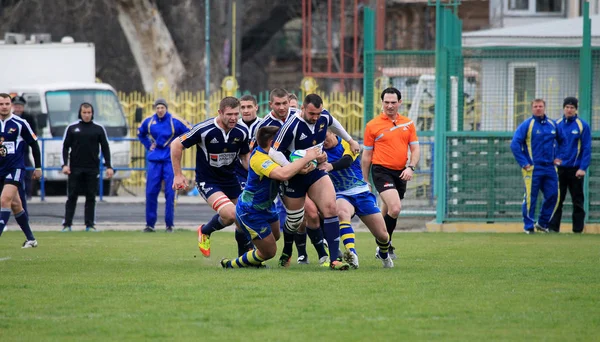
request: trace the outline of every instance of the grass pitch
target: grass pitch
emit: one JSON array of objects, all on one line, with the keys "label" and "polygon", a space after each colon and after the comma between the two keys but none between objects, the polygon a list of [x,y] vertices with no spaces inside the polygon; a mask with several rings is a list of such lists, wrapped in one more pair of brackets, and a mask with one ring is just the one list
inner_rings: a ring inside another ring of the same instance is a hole
[{"label": "grass pitch", "polygon": [[212,241],[212,259],[204,259],[197,249],[195,232],[179,231],[174,234],[129,232],[69,233],[39,232],[36,236],[40,244],[39,248],[22,250],[23,235],[19,232],[6,232],[0,239],[0,341],[161,340],[232,341],[320,341],[435,340],[597,340],[600,334],[600,236],[563,234],[558,235],[409,233],[394,235],[399,258],[394,269],[382,269],[380,261],[374,259],[375,242],[368,233],[358,233],[357,244],[361,262],[359,270],[335,272],[318,266],[314,250],[309,246],[310,265],[293,265],[287,269],[278,268],[275,261],[269,261],[270,269],[222,270],[219,265],[220,258],[235,256],[235,242],[232,233],[214,233]]}]

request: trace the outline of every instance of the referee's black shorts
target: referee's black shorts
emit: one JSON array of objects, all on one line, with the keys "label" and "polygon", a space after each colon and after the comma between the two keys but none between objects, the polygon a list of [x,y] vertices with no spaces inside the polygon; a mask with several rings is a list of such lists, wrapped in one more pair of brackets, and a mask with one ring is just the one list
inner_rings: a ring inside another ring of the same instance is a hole
[{"label": "referee's black shorts", "polygon": [[384,167],[380,165],[373,165],[371,171],[373,180],[376,190],[380,193],[387,190],[394,189],[398,191],[400,199],[403,199],[406,191],[407,182],[401,179],[400,176],[404,169],[400,170],[395,170]]}]

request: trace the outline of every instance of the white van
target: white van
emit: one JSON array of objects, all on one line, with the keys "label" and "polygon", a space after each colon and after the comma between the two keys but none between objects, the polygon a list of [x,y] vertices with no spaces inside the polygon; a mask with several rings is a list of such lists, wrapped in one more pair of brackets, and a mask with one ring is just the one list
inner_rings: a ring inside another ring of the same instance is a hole
[{"label": "white van", "polygon": [[[65,194],[67,176],[61,173],[60,169],[63,163],[62,158],[62,141],[66,127],[70,124],[78,120],[78,112],[80,104],[84,102],[92,103],[94,110],[94,121],[104,126],[108,134],[112,166],[117,170],[114,176],[116,180],[128,178],[131,172],[119,170],[117,168],[128,168],[130,159],[130,142],[126,140],[119,140],[128,137],[128,125],[115,90],[109,84],[95,83],[56,83],[18,87],[9,89],[11,93],[23,96],[27,102],[25,106],[25,111],[34,117],[37,125],[36,129],[39,140],[43,164],[47,168],[56,168],[56,170],[48,170],[44,172],[46,194]],[[104,188],[108,189],[111,181],[105,180]]]}]

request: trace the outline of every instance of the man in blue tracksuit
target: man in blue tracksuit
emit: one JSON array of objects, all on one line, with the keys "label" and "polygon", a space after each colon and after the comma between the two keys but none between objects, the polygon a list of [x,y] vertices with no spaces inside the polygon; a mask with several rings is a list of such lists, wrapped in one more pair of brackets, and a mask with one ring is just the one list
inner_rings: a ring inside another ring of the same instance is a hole
[{"label": "man in blue tracksuit", "polygon": [[143,232],[155,232],[154,227],[157,220],[157,202],[158,195],[161,189],[161,182],[166,182],[164,187],[166,203],[165,213],[166,231],[173,232],[174,222],[174,206],[175,192],[172,188],[173,178],[173,172],[170,155],[170,144],[172,140],[189,131],[190,125],[184,120],[168,112],[168,106],[165,99],[160,98],[155,101],[154,106],[157,113],[145,119],[138,128],[138,138],[147,150],[146,215],[146,226]]},{"label": "man in blue tracksuit", "polygon": [[573,224],[572,229],[574,233],[582,233],[584,228],[585,215],[584,202],[584,178],[591,161],[591,134],[589,125],[577,116],[578,100],[573,97],[564,98],[563,107],[564,116],[557,121],[558,134],[561,138],[558,148],[557,159],[560,189],[559,204],[555,214],[552,219],[549,227],[552,232],[559,232],[562,215],[562,210],[568,188],[571,195],[573,205],[572,222]]},{"label": "man in blue tracksuit", "polygon": [[[556,125],[545,113],[545,101],[541,99],[535,99],[532,103],[532,116],[519,125],[513,137],[511,144],[511,149],[516,160],[522,169],[525,186],[524,200],[522,207],[525,233],[530,234],[535,232],[534,228],[539,231],[548,232],[548,226],[550,222],[558,204],[559,189],[557,172],[555,164],[555,149],[558,137]],[[541,189],[544,198],[537,223],[535,219],[535,209],[538,194]]]}]

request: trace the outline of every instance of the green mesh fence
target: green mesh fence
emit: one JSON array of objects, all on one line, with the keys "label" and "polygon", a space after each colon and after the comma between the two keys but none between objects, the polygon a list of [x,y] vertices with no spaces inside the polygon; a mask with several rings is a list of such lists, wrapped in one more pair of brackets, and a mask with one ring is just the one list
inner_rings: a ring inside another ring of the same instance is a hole
[{"label": "green mesh fence", "polygon": [[[562,116],[562,100],[568,96],[579,96],[579,49],[535,48],[464,48],[460,59],[453,61],[455,70],[462,65],[462,71],[449,76],[447,119],[446,171],[446,206],[445,221],[518,221],[522,219],[521,212],[523,185],[521,174],[510,149],[510,144],[515,128],[531,115],[530,107],[532,99],[541,98],[546,101],[547,115],[555,120]],[[412,213],[430,213],[435,211],[436,198],[433,193],[435,109],[436,92],[435,55],[434,51],[375,51],[372,56],[374,67],[373,80],[374,92],[365,95],[365,103],[372,101],[372,117],[381,113],[380,91],[388,86],[394,86],[402,92],[403,100],[399,113],[412,119],[416,123],[421,144],[421,160],[417,180],[410,186],[402,207]],[[592,165],[588,173],[590,189],[600,189],[600,171],[600,153],[600,77],[593,77],[592,97],[593,101],[591,124],[594,134]],[[589,222],[600,222],[600,194],[590,190]],[[600,50],[595,50],[593,56],[593,75],[600,76]],[[564,221],[570,221],[571,203],[568,195],[564,210]]]}]

